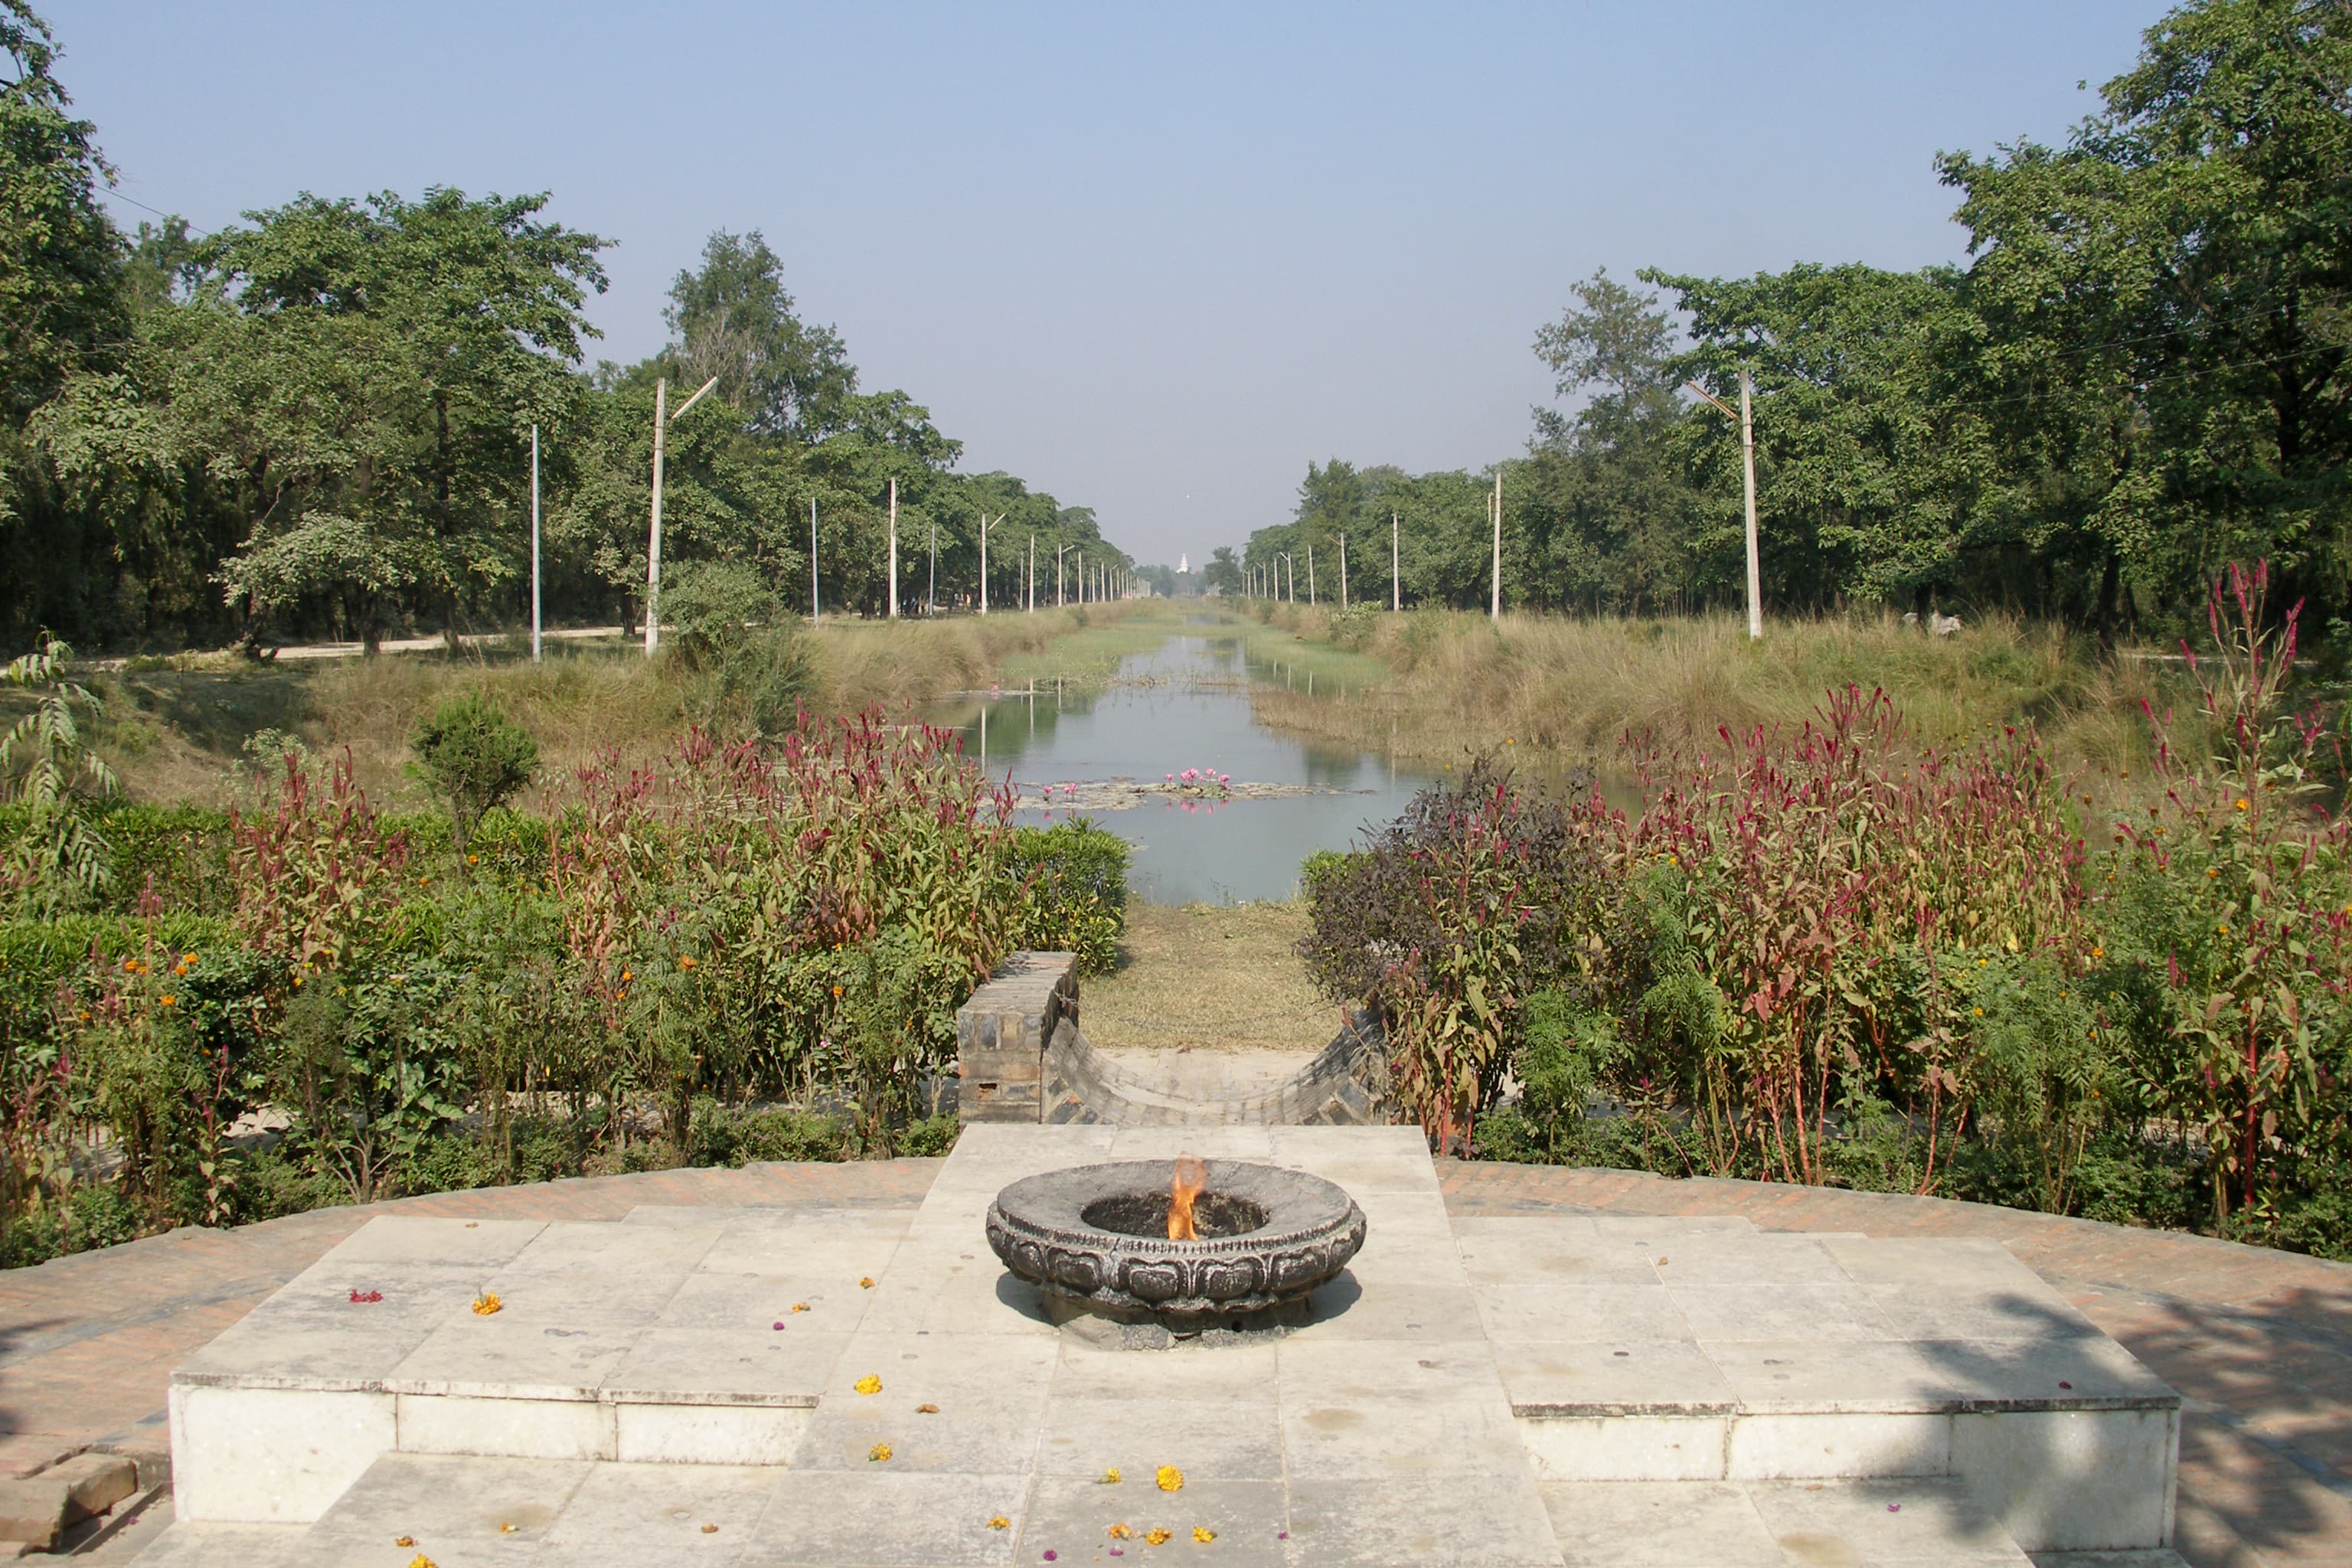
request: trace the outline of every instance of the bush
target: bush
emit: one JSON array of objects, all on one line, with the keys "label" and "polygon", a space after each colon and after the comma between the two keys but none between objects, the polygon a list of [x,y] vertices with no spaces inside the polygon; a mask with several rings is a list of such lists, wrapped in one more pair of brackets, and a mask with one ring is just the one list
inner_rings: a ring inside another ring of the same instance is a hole
[{"label": "bush", "polygon": [[476,824],[491,809],[502,805],[529,784],[538,763],[538,747],[530,734],[478,693],[467,693],[444,702],[416,730],[410,740],[417,772],[444,800],[449,809],[457,847],[463,853]]},{"label": "bush", "polygon": [[1023,890],[1016,945],[1033,951],[1067,951],[1077,954],[1080,974],[1106,973],[1115,965],[1123,931],[1129,847],[1123,839],[1083,817],[1075,817],[1050,827],[1022,826],[1013,833],[1008,867]]}]

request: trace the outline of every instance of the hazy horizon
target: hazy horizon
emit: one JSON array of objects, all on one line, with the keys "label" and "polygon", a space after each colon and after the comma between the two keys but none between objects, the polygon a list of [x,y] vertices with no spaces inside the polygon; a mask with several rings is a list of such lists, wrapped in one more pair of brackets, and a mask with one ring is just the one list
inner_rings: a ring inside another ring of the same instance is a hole
[{"label": "hazy horizon", "polygon": [[555,17],[520,6],[255,5],[165,9],[50,0],[63,79],[122,179],[113,211],[127,228],[162,210],[209,230],[306,190],[331,196],[450,184],[474,195],[551,191],[550,217],[615,239],[591,358],[636,361],[661,345],[664,291],[714,228],[765,232],[805,318],[838,327],[869,391],[903,385],[964,446],[966,470],[1004,469],[1099,515],[1106,535],[1143,561],[1173,563],[1286,517],[1310,460],[1472,468],[1520,450],[1549,383],[1528,342],[1596,266],[1740,275],[1815,259],[1910,268],[1962,258],[1934,153],[2063,135],[2136,54],[2139,32],[2167,8],[2149,0],[1949,8],[1822,4],[1657,8],[1622,5],[1236,8],[1107,14],[1072,8],[812,10],[714,5],[649,14],[596,1]]}]

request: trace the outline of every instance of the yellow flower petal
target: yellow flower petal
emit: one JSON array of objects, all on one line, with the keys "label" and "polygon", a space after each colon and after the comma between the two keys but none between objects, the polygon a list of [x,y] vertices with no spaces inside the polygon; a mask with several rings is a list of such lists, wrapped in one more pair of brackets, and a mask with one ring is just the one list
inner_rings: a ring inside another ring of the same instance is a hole
[{"label": "yellow flower petal", "polygon": [[857,1393],[863,1395],[871,1395],[882,1392],[882,1383],[877,1374],[869,1373],[858,1380],[853,1386]]},{"label": "yellow flower petal", "polygon": [[403,1535],[395,1538],[394,1545],[403,1548],[413,1548],[415,1544],[414,1538],[407,1535]]},{"label": "yellow flower petal", "polygon": [[869,1462],[886,1462],[892,1458],[893,1451],[889,1444],[876,1444],[869,1451],[868,1456]]},{"label": "yellow flower petal", "polygon": [[1184,1477],[1181,1468],[1171,1465],[1163,1465],[1157,1469],[1156,1479],[1159,1489],[1163,1491],[1173,1492],[1181,1489],[1184,1484]]},{"label": "yellow flower petal", "polygon": [[1002,1531],[1009,1529],[1010,1521],[1006,1516],[998,1515],[991,1518],[988,1521],[988,1529]]},{"label": "yellow flower petal", "polygon": [[473,1313],[479,1316],[492,1315],[502,1310],[502,1301],[495,1293],[485,1291],[473,1300],[470,1305]]},{"label": "yellow flower petal", "polygon": [[1118,1468],[1113,1467],[1107,1469],[1098,1484],[1108,1485],[1121,1484],[1122,1476]]},{"label": "yellow flower petal", "polygon": [[1164,1528],[1154,1528],[1145,1537],[1148,1543],[1153,1545],[1163,1544],[1171,1538],[1172,1532]]},{"label": "yellow flower petal", "polygon": [[1192,1538],[1198,1543],[1210,1543],[1216,1538],[1214,1531],[1201,1526],[1194,1526]]},{"label": "yellow flower petal", "polygon": [[793,1303],[792,1310],[796,1313],[810,1311],[809,1304],[804,1301]]},{"label": "yellow flower petal", "polygon": [[1109,1526],[1108,1533],[1111,1539],[1122,1541],[1131,1539],[1135,1533],[1130,1526],[1123,1522],[1116,1522]]},{"label": "yellow flower petal", "polygon": [[861,1277],[858,1282],[862,1289],[870,1289],[876,1288],[876,1282],[872,1277]]}]

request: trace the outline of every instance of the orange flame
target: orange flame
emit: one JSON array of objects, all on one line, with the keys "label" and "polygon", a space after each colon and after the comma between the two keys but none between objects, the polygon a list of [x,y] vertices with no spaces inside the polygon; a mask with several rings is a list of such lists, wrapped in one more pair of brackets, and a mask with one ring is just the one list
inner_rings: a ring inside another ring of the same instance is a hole
[{"label": "orange flame", "polygon": [[1204,1162],[1188,1155],[1175,1161],[1171,1186],[1171,1197],[1167,1230],[1169,1238],[1188,1240],[1198,1239],[1194,1218],[1194,1203],[1205,1186],[1207,1172]]}]

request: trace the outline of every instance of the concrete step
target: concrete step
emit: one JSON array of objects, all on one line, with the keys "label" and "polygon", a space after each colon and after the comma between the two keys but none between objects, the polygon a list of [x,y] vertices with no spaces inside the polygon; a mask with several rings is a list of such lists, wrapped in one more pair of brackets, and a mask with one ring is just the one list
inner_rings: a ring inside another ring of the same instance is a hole
[{"label": "concrete step", "polygon": [[[308,1563],[393,1562],[416,1552],[446,1568],[479,1561],[560,1562],[583,1568],[712,1560],[760,1561],[795,1543],[782,1538],[764,1511],[782,1470],[715,1467],[660,1467],[481,1458],[467,1461],[459,1486],[448,1461],[388,1454],[314,1525],[175,1524],[135,1560],[141,1568],[289,1568]],[[1837,1563],[1907,1568],[2180,1568],[2170,1552],[2026,1555],[1964,1484],[1946,1478],[1837,1482],[1549,1482],[1540,1488],[1564,1568],[1787,1568]],[[961,1521],[938,1520],[931,1547],[910,1542],[871,1562],[919,1565],[974,1560]],[[1363,1542],[1330,1542],[1330,1557],[1301,1539],[1272,1554],[1300,1564],[1345,1560]],[[1225,1541],[1225,1555],[1257,1561],[1256,1542]],[[1431,1544],[1429,1562],[1453,1562],[1441,1541]]]}]

